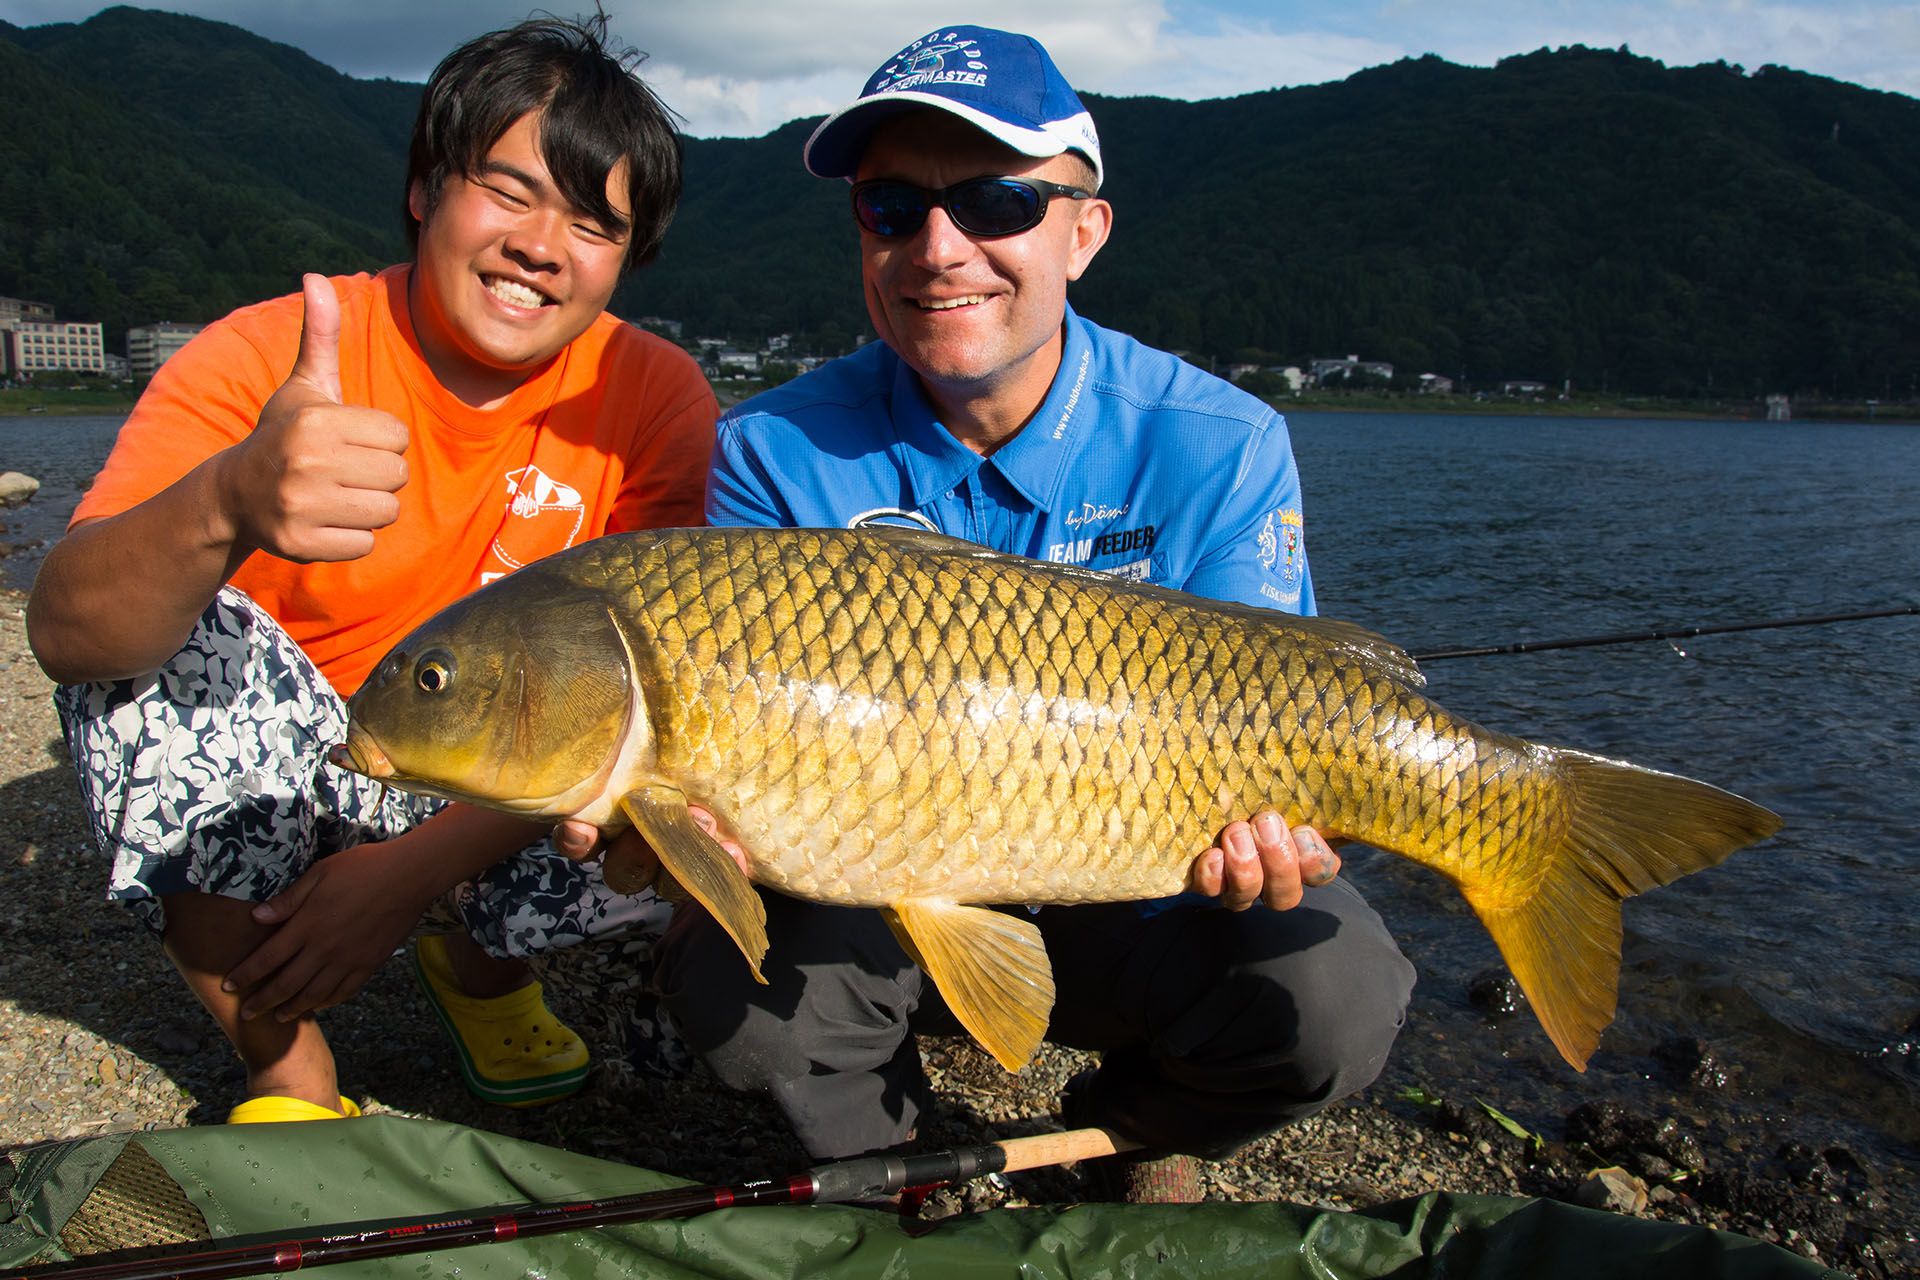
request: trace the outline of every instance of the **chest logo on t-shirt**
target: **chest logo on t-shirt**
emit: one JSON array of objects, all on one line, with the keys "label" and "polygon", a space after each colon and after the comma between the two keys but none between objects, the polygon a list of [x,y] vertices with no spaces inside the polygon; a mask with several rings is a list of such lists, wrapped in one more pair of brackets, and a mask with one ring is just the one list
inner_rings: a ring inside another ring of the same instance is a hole
[{"label": "chest logo on t-shirt", "polygon": [[578,490],[530,464],[505,474],[506,512],[480,575],[482,586],[543,556],[571,547],[585,522],[585,502]]},{"label": "chest logo on t-shirt", "polygon": [[[1049,544],[1044,558],[1053,562],[1090,566],[1136,582],[1150,580],[1152,568],[1151,553],[1157,541],[1157,526],[1149,524],[1123,529],[1109,529],[1097,535]],[[1107,510],[1108,515],[1125,514],[1125,506]],[[1073,527],[1076,523],[1074,515],[1069,515],[1065,522]],[[1128,557],[1118,563],[1095,563],[1119,558]],[[1083,526],[1092,517],[1086,517],[1077,522]],[[1082,508],[1082,515],[1092,507]]]}]

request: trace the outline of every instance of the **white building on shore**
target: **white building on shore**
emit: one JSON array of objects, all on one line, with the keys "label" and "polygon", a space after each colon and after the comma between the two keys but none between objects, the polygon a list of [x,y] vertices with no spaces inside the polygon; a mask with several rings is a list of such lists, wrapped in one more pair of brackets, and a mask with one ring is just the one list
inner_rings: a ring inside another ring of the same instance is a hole
[{"label": "white building on shore", "polygon": [[205,325],[168,322],[158,322],[150,325],[129,328],[127,335],[127,357],[132,378],[141,381],[149,380],[162,364],[203,329]]},{"label": "white building on shore", "polygon": [[105,368],[102,326],[99,322],[23,319],[14,322],[11,328],[0,330],[0,341],[6,345],[6,368],[11,375],[30,377],[38,373],[61,371],[102,374]]}]

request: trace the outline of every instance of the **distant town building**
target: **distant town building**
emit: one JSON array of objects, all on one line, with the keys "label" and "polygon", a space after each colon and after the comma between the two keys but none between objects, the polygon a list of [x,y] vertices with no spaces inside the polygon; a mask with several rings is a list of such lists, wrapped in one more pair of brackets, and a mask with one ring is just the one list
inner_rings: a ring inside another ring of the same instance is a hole
[{"label": "distant town building", "polygon": [[103,374],[110,379],[118,381],[128,381],[131,377],[131,366],[127,357],[108,352],[104,356]]},{"label": "distant town building", "polygon": [[1310,361],[1307,372],[1308,381],[1320,386],[1350,381],[1358,373],[1385,381],[1391,381],[1394,375],[1394,366],[1388,361],[1363,361],[1356,355],[1351,354],[1343,358],[1321,358]]},{"label": "distant town building", "polygon": [[671,339],[677,342],[681,337],[684,324],[679,320],[656,316],[643,316],[631,322],[637,327]]},{"label": "distant town building", "polygon": [[1428,373],[1422,373],[1419,377],[1419,390],[1421,394],[1450,394],[1453,390],[1454,384],[1452,379],[1443,375]]},{"label": "distant town building", "polygon": [[101,323],[91,322],[21,319],[0,332],[0,342],[6,346],[6,364],[9,374],[26,377],[55,371],[100,374],[104,372],[104,352]]},{"label": "distant town building", "polygon": [[15,323],[34,320],[52,321],[55,317],[55,311],[51,304],[0,296],[0,329],[12,328]]},{"label": "distant town building", "polygon": [[714,358],[714,364],[723,373],[730,370],[748,373],[757,372],[761,365],[761,353],[733,348],[723,348]]},{"label": "distant town building", "polygon": [[1767,421],[1791,421],[1790,397],[1786,394],[1774,393],[1765,396],[1764,401]]},{"label": "distant town building", "polygon": [[50,321],[55,318],[54,308],[50,304],[9,297],[0,296],[0,376],[11,376],[19,371],[13,360],[10,342],[6,335],[17,329],[22,322],[39,320]]},{"label": "distant town building", "polygon": [[1523,379],[1504,380],[1500,385],[1500,393],[1504,395],[1518,395],[1523,396],[1544,394],[1548,389],[1546,384],[1540,381]]},{"label": "distant town building", "polygon": [[1225,366],[1225,376],[1235,384],[1246,383],[1247,389],[1258,395],[1277,394],[1282,387],[1289,393],[1297,394],[1305,384],[1306,376],[1299,367],[1288,365],[1262,365],[1251,363],[1236,363]]},{"label": "distant town building", "polygon": [[127,358],[133,379],[144,381],[151,378],[162,364],[203,329],[204,325],[169,322],[159,322],[155,324],[130,328],[127,335]]}]

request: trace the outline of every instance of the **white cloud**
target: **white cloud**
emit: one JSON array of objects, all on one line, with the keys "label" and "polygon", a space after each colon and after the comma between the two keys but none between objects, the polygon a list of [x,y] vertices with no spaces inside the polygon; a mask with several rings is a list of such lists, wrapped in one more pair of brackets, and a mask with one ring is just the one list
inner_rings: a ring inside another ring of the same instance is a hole
[{"label": "white cloud", "polygon": [[[644,73],[666,101],[688,118],[692,133],[760,134],[794,118],[825,113],[847,102],[873,70],[895,50],[931,30],[952,6],[918,2],[893,7],[878,21],[868,5],[832,0],[768,21],[762,0],[719,0],[647,17],[647,29],[615,17],[621,35],[653,53]],[[1241,22],[1222,23],[1201,34],[1183,34],[1159,0],[1056,0],[1037,14],[1030,5],[993,0],[969,8],[968,22],[1029,32],[1042,42],[1076,88],[1105,94],[1211,98],[1294,84],[1322,82],[1401,56],[1401,48],[1376,39],[1312,31],[1283,33]]]},{"label": "white cloud", "polygon": [[1393,61],[1409,52],[1404,47],[1365,37],[1313,31],[1287,32],[1231,24],[1214,33],[1199,35],[1162,33],[1152,46],[1152,56],[1136,58],[1131,64],[1108,68],[1099,80],[1078,87],[1114,95],[1145,94],[1190,99],[1216,98],[1286,86],[1314,84],[1341,79],[1360,69]]},{"label": "white cloud", "polygon": [[[651,54],[643,73],[670,105],[687,117],[693,133],[761,134],[793,118],[826,113],[847,102],[888,55],[953,17],[953,5],[916,0],[877,12],[870,4],[833,0],[770,10],[764,0],[709,0],[631,19],[614,14],[618,34]],[[1168,19],[1158,0],[1053,0],[1039,16],[1026,4],[990,0],[968,6],[968,23],[1024,31],[1040,39],[1075,84],[1091,89],[1099,87],[1089,76],[1097,68],[1138,66],[1151,62],[1141,54]]]},{"label": "white cloud", "polygon": [[[1648,0],[1618,5],[1569,0],[1382,0],[1370,5],[1310,0],[1271,17],[1268,5],[1233,0],[1174,16],[1160,0],[1060,0],[1035,13],[1030,5],[989,0],[969,10],[968,21],[1031,32],[1046,45],[1075,86],[1098,93],[1202,99],[1340,79],[1361,69],[1431,52],[1453,61],[1483,67],[1513,54],[1573,44],[1619,47],[1679,66],[1722,59],[1752,69],[1773,63],[1920,96],[1920,7],[1909,3],[1767,3],[1762,0]],[[796,117],[823,113],[843,103],[887,54],[951,14],[951,5],[914,2],[892,7],[879,19],[867,5],[838,0],[769,13],[763,0],[712,0],[631,21],[616,17],[623,35],[655,53],[648,75],[697,133],[758,134]]]}]

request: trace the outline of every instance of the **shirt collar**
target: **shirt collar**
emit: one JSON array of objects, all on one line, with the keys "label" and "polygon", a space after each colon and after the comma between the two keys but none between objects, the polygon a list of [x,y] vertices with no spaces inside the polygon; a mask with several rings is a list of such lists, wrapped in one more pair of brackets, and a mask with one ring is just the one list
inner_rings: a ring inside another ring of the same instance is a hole
[{"label": "shirt collar", "polygon": [[926,395],[916,374],[897,354],[893,354],[892,419],[903,450],[913,506],[921,509],[971,475],[986,461],[962,443],[939,422],[936,409]]},{"label": "shirt collar", "polygon": [[1062,361],[1047,395],[1025,427],[988,460],[1037,509],[1051,511],[1069,466],[1090,434],[1094,415],[1092,396],[1095,352],[1087,326],[1069,307],[1065,313]]},{"label": "shirt collar", "polygon": [[1023,429],[987,459],[962,444],[938,421],[937,412],[911,368],[894,356],[893,417],[900,440],[907,448],[907,469],[915,507],[924,506],[985,465],[994,466],[1014,489],[1038,509],[1051,510],[1070,462],[1089,433],[1093,413],[1091,403],[1094,351],[1087,325],[1068,307],[1065,311],[1062,362],[1045,399]]}]

